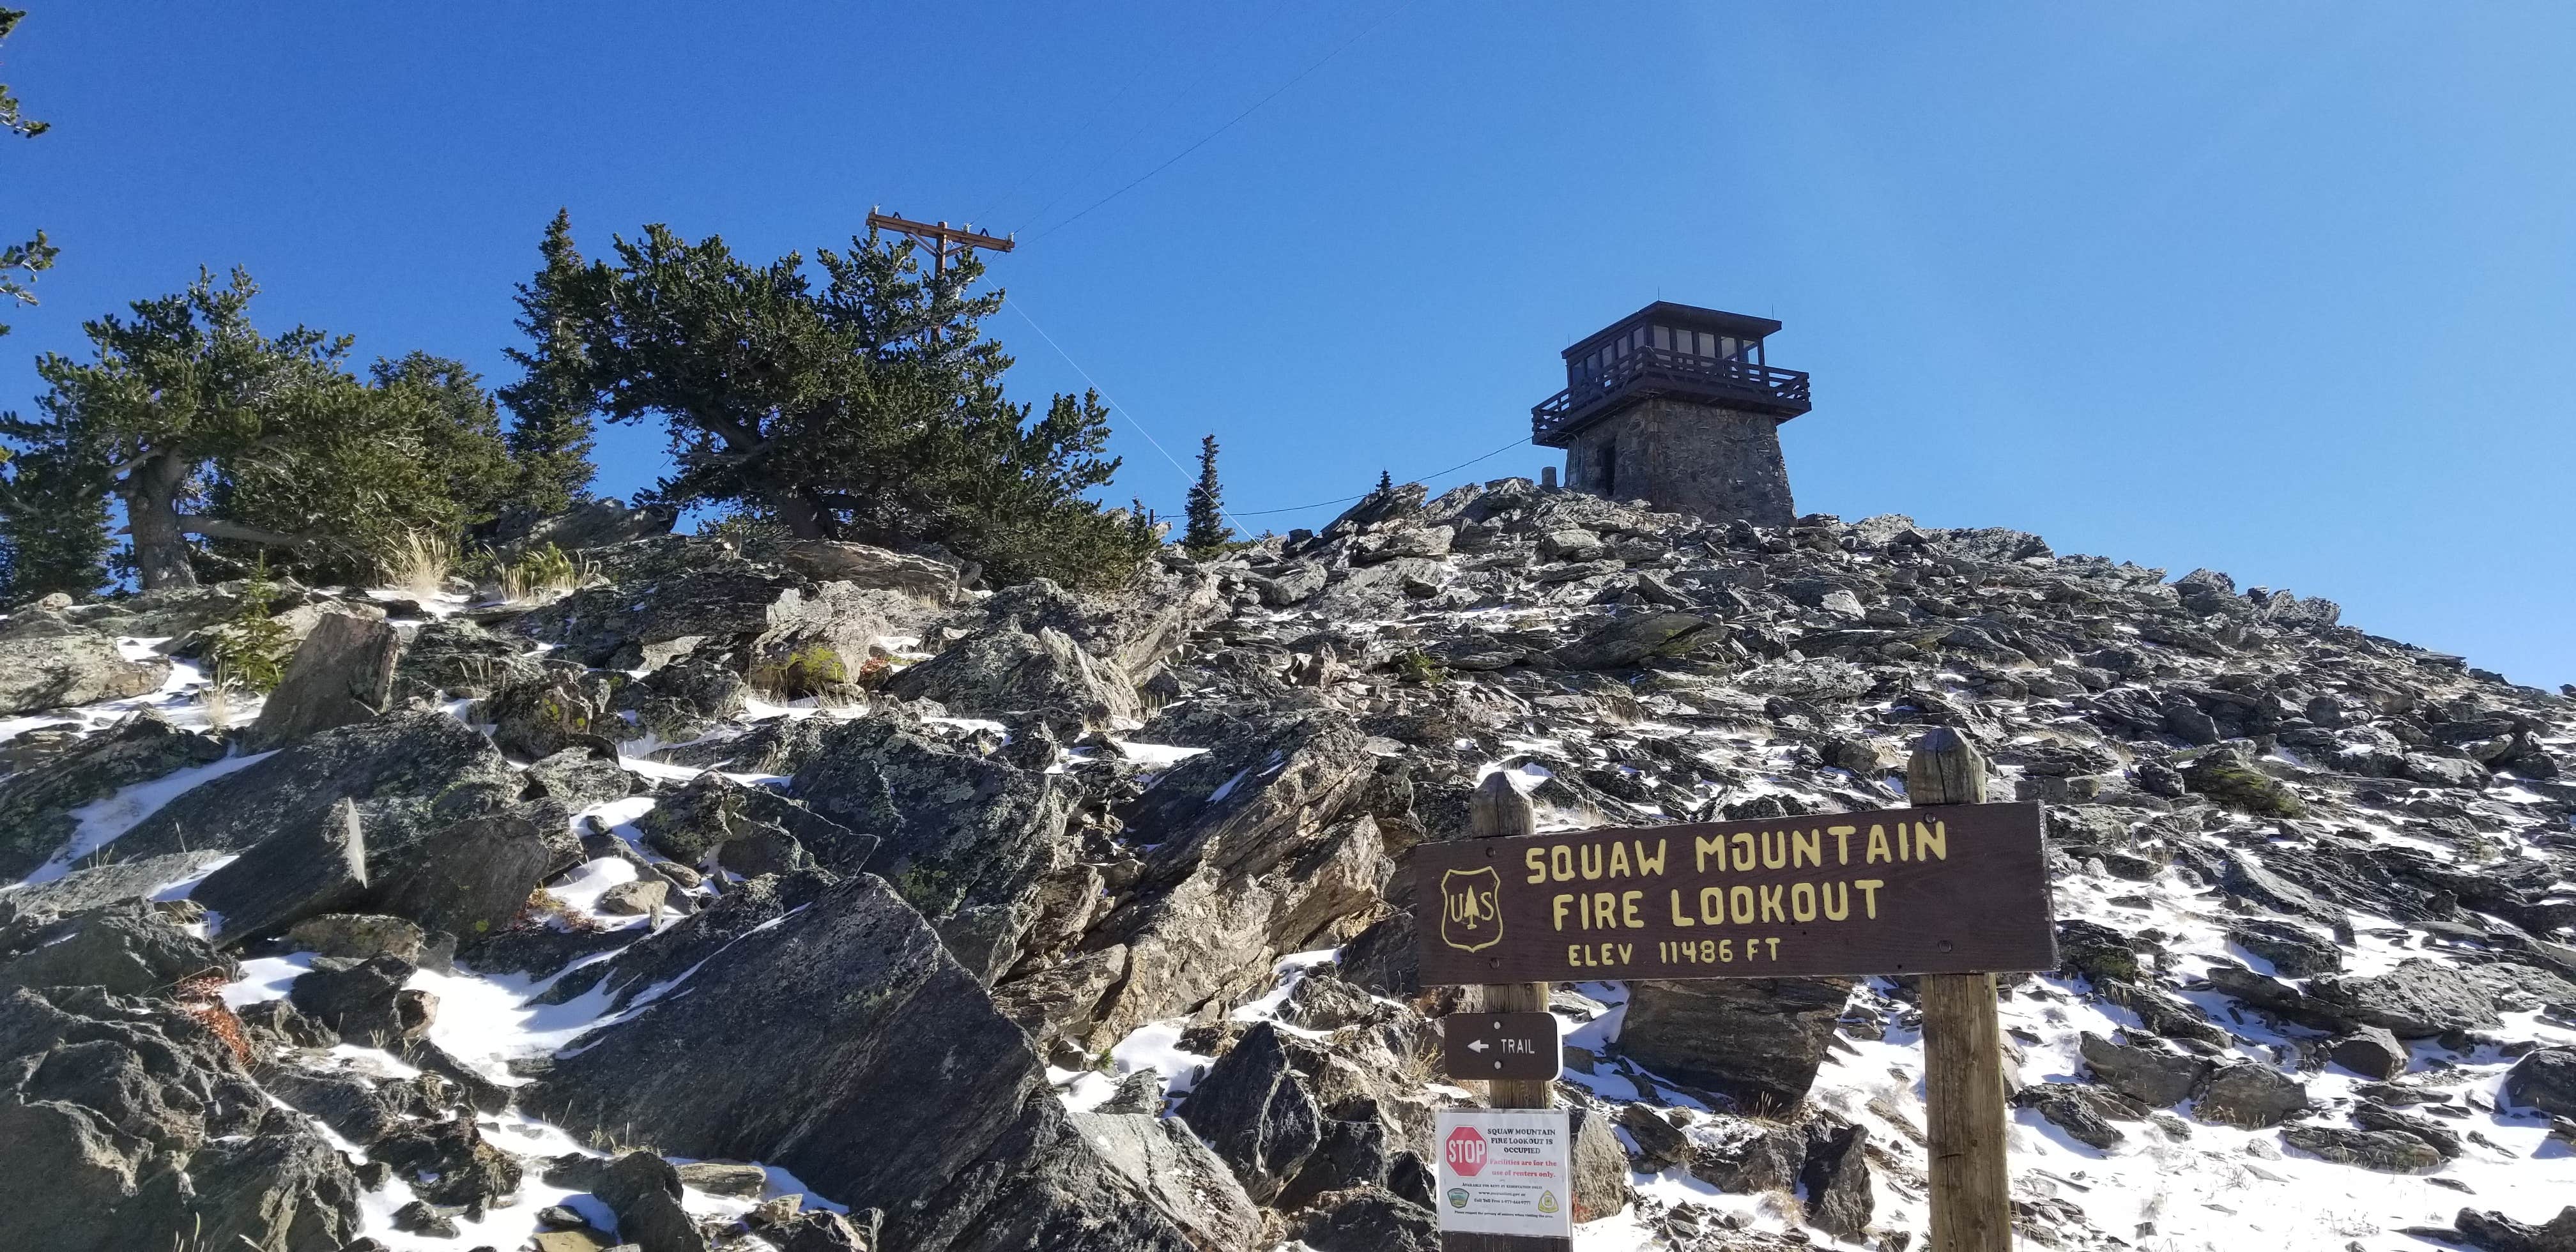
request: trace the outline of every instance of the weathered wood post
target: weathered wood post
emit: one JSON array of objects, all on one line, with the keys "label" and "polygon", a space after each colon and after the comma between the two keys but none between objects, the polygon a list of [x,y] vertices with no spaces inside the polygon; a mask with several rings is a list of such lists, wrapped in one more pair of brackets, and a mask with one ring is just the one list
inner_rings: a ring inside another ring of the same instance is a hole
[{"label": "weathered wood post", "polygon": [[[1930,1170],[1930,1252],[2009,1252],[2011,1241],[2009,1179],[2006,1161],[2006,1111],[1996,979],[1992,973],[1930,974],[1920,978]],[[1988,766],[1976,748],[1955,730],[1942,726],[1918,739],[1905,769],[1910,804],[1925,807],[1983,803]]]},{"label": "weathered wood post", "polygon": [[[1534,805],[1502,769],[1487,775],[1472,794],[1469,811],[1470,838],[1525,837],[1537,833]],[[1442,1252],[1571,1252],[1572,1240],[1520,1236],[1443,1232]],[[1547,1012],[1550,986],[1547,982],[1487,983],[1478,986],[1481,1012]],[[1553,1081],[1488,1079],[1488,1107],[1546,1109],[1554,1107]]]}]

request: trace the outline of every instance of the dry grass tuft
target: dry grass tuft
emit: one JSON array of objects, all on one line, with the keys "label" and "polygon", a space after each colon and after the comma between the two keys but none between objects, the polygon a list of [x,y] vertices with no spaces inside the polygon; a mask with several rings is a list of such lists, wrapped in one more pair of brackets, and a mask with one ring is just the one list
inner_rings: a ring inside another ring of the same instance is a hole
[{"label": "dry grass tuft", "polygon": [[405,532],[378,561],[387,586],[411,592],[415,597],[427,599],[440,593],[457,557],[455,545],[441,536],[423,531]]}]

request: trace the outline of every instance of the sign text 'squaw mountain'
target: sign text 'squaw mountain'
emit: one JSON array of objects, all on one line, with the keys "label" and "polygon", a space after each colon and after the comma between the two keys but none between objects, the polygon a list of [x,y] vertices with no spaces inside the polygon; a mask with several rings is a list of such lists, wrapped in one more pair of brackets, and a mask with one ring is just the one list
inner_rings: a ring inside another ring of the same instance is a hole
[{"label": "sign text 'squaw mountain'", "polygon": [[2024,803],[1810,815],[1739,822],[1582,831],[1422,845],[1412,853],[1419,900],[1439,913],[1420,927],[1422,981],[1455,984],[1626,978],[1679,979],[2045,970],[2057,965],[2038,805]]}]

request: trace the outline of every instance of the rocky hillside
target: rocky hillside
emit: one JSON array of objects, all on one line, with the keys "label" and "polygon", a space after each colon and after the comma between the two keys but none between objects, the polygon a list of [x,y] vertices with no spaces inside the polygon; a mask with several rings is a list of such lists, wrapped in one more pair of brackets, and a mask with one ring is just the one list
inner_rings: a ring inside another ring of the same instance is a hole
[{"label": "rocky hillside", "polygon": [[[1556,828],[1774,816],[1900,805],[1905,746],[1927,726],[1954,726],[1992,758],[2003,790],[2046,802],[2064,968],[2007,981],[2017,1222],[2033,1247],[2576,1249],[2576,778],[2576,704],[2342,624],[2331,602],[2057,553],[2031,534],[1812,517],[1785,531],[1711,525],[1509,479],[1427,500],[1418,487],[1372,497],[1330,526],[1199,565],[1174,558],[1115,598],[1034,585],[987,590],[939,559],[816,542],[751,549],[669,535],[592,549],[593,586],[522,603],[299,589],[275,606],[301,644],[277,692],[209,703],[198,659],[241,588],[21,607],[1,622],[0,952],[0,1247],[12,1249],[501,1249],[1314,1252],[1437,1248],[1426,1154],[1435,1110],[1473,1098],[1435,1073],[1436,1020],[1461,994],[1414,978],[1407,849],[1463,836],[1470,790],[1506,770]],[[1583,1249],[1919,1248],[1925,1220],[1918,1016],[1905,980],[1573,984],[1561,988]]]}]

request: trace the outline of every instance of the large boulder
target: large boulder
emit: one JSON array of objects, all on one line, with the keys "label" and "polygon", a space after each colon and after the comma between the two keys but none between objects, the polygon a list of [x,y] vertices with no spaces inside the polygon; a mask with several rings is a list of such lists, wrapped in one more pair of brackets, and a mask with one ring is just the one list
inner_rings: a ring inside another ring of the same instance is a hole
[{"label": "large boulder", "polygon": [[1183,1120],[1144,1113],[1071,1113],[1069,1121],[1074,1132],[1098,1147],[1102,1159],[1146,1193],[1193,1236],[1211,1248],[1255,1247],[1263,1231],[1261,1215],[1235,1176]]},{"label": "large boulder", "polygon": [[1266,1202],[1276,1196],[1322,1140],[1324,1114],[1296,1073],[1288,1048],[1274,1022],[1255,1024],[1191,1091],[1176,1112],[1243,1181],[1254,1199]]},{"label": "large boulder", "polygon": [[406,986],[417,967],[395,956],[377,956],[361,961],[327,957],[316,958],[311,969],[290,983],[288,1001],[301,1013],[351,1041],[388,1049],[424,1037],[436,1014],[436,996]]},{"label": "large boulder", "polygon": [[343,799],[354,801],[366,830],[371,874],[381,882],[397,876],[417,860],[417,846],[426,835],[465,818],[504,810],[524,784],[487,738],[443,713],[428,712],[391,717],[321,732],[246,767],[187,791],[133,827],[114,845],[123,856],[145,856],[196,849],[244,850],[281,831],[314,828]]},{"label": "large boulder", "polygon": [[300,921],[353,904],[365,894],[368,884],[365,841],[356,804],[343,798],[315,823],[275,833],[209,876],[192,890],[189,897],[209,910],[222,943],[228,948],[279,933]]},{"label": "large boulder", "polygon": [[673,860],[692,865],[703,865],[711,854],[724,859],[727,847],[739,843],[792,844],[835,872],[852,873],[868,865],[880,843],[876,837],[861,834],[769,788],[745,785],[710,769],[661,800],[635,823],[646,844]]},{"label": "large boulder", "polygon": [[2250,1062],[2219,1067],[2203,1081],[2195,1099],[2194,1112],[2206,1120],[2251,1129],[2273,1126],[2310,1105],[2306,1086],[2265,1064]]},{"label": "large boulder", "polygon": [[814,586],[804,575],[734,562],[707,567],[666,570],[575,592],[527,613],[511,627],[525,637],[559,645],[559,656],[586,666],[649,670],[675,657],[700,652],[719,653],[746,648],[755,637],[801,615],[803,594]]},{"label": "large boulder", "polygon": [[380,717],[390,706],[401,641],[399,631],[384,619],[347,614],[326,615],[298,646],[280,684],[267,697],[256,720],[244,735],[243,751],[259,751],[320,731]]},{"label": "large boulder", "polygon": [[0,928],[0,988],[95,986],[116,994],[135,995],[165,991],[181,980],[205,974],[225,975],[232,967],[210,945],[154,906],[131,901],[91,908],[56,918],[34,916]]},{"label": "large boulder", "polygon": [[960,567],[928,556],[901,553],[860,543],[825,540],[781,540],[760,548],[757,553],[820,583],[845,582],[862,589],[896,591],[944,604],[958,596]]},{"label": "large boulder", "polygon": [[989,983],[1017,963],[1022,939],[1034,919],[1032,896],[1041,878],[1072,863],[1075,853],[1064,833],[1073,795],[1060,779],[956,747],[896,718],[880,716],[845,723],[829,731],[822,748],[793,778],[790,788],[812,811],[877,844],[866,868],[885,878],[935,925],[966,967]]},{"label": "large boulder", "polygon": [[1615,618],[1594,629],[1576,642],[1554,650],[1555,662],[1572,669],[1614,669],[1632,666],[1651,657],[1674,657],[1722,642],[1727,635],[1724,627],[1692,614],[1673,612],[1646,612]]},{"label": "large boulder", "polygon": [[2381,975],[2314,979],[2308,987],[2311,995],[2337,1013],[2367,1025],[2383,1027],[2402,1039],[2432,1037],[2448,1032],[2491,1028],[2501,1024],[2492,997],[2452,966],[2424,958],[2412,958]]},{"label": "large boulder", "polygon": [[2481,1212],[2466,1208],[2459,1210],[2453,1225],[2468,1245],[2489,1252],[2576,1252],[2576,1206],[2568,1206],[2544,1225],[2534,1226],[2512,1219],[2499,1212]]},{"label": "large boulder", "polygon": [[140,695],[160,688],[170,673],[170,662],[160,655],[132,661],[123,656],[114,637],[38,615],[28,615],[24,620],[7,622],[0,632],[0,717]]},{"label": "large boulder", "polygon": [[418,842],[409,867],[380,880],[372,894],[378,911],[416,922],[427,930],[446,931],[469,943],[506,927],[516,917],[538,885],[559,866],[560,853],[528,818],[513,814],[469,818],[440,830]]},{"label": "large boulder", "polygon": [[932,699],[960,714],[991,717],[1033,716],[1070,733],[1107,727],[1120,720],[1136,718],[1141,710],[1136,677],[1114,663],[1091,656],[1063,632],[1043,627],[1031,633],[1008,623],[982,630],[953,645],[931,660],[908,668],[885,684],[888,693],[903,699]]},{"label": "large boulder", "polygon": [[347,1163],[298,1114],[275,1107],[245,1071],[239,1056],[208,1021],[168,1000],[123,998],[92,987],[0,992],[0,1247],[41,1252],[126,1252],[135,1248],[252,1247],[279,1252],[334,1252],[358,1236],[360,1188]]},{"label": "large boulder", "polygon": [[2284,1144],[2328,1161],[2386,1173],[2413,1173],[2440,1167],[2445,1156],[2421,1138],[2398,1131],[2359,1130],[2332,1126],[2298,1125],[2283,1130]]},{"label": "large boulder", "polygon": [[2122,1045],[2088,1031],[2080,1037],[2079,1048],[2083,1060],[2099,1082],[2151,1108],[2168,1108],[2190,1097],[2214,1068],[2211,1060],[2137,1045]]},{"label": "large boulder", "polygon": [[1025,1035],[1002,1016],[929,925],[882,880],[866,874],[826,889],[808,904],[743,934],[705,958],[690,974],[560,1054],[547,1075],[520,1092],[522,1104],[578,1132],[643,1140],[689,1156],[757,1160],[785,1168],[825,1195],[890,1214],[889,1245],[938,1252],[1032,1247],[1189,1249],[1201,1245],[1069,1124]]},{"label": "large boulder", "polygon": [[117,861],[73,872],[48,882],[22,886],[0,893],[0,926],[35,917],[55,917],[103,905],[148,899],[205,874],[208,868],[228,858],[228,853],[205,851]]},{"label": "large boulder", "polygon": [[1618,1045],[1622,1052],[1661,1077],[1720,1093],[1751,1111],[1780,1112],[1797,1106],[1810,1090],[1851,989],[1848,981],[1827,979],[1731,979],[1687,982],[1634,981]]},{"label": "large boulder", "polygon": [[104,732],[88,735],[62,755],[0,777],[0,881],[14,881],[43,865],[72,838],[79,826],[70,811],[127,787],[221,759],[227,751],[221,740],[178,729],[151,712],[142,712],[126,718]]},{"label": "large boulder", "polygon": [[2517,1106],[2530,1107],[2559,1117],[2576,1118],[2576,1047],[2549,1047],[2535,1050],[2522,1057],[2508,1073],[2503,1089],[2505,1098]]}]

